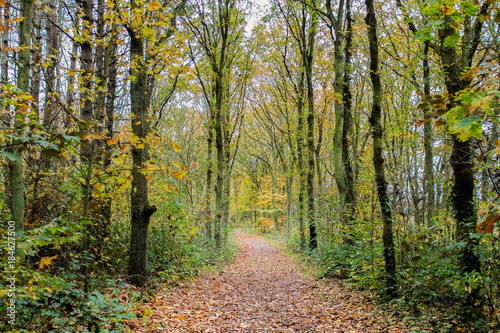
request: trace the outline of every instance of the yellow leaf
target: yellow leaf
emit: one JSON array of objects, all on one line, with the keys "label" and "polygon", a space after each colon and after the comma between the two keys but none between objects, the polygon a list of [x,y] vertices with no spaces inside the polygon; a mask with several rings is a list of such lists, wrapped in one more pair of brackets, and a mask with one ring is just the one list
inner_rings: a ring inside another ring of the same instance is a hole
[{"label": "yellow leaf", "polygon": [[41,259],[39,264],[39,268],[42,269],[45,267],[43,266],[48,266],[53,265],[53,260],[57,258],[59,256],[57,255],[56,255],[52,257],[45,257]]},{"label": "yellow leaf", "polygon": [[443,12],[443,14],[448,16],[452,15],[455,11],[456,10],[452,7],[444,6],[445,7],[441,8]]},{"label": "yellow leaf", "polygon": [[175,152],[177,153],[181,151],[181,149],[180,145],[176,142],[175,142],[172,144]]},{"label": "yellow leaf", "polygon": [[463,27],[462,26],[459,22],[453,22],[449,25],[452,27],[457,30],[459,30]]},{"label": "yellow leaf", "polygon": [[173,176],[177,179],[180,180],[185,176],[185,172],[180,170],[177,170],[173,172]]}]

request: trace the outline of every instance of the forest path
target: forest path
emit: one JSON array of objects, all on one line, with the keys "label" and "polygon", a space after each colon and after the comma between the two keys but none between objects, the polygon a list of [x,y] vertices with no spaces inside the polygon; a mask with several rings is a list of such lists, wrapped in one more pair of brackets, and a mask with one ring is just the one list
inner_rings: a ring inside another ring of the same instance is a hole
[{"label": "forest path", "polygon": [[366,304],[361,296],[349,292],[334,283],[327,284],[304,275],[294,263],[274,247],[261,240],[261,236],[236,231],[235,235],[240,247],[237,257],[223,272],[202,274],[193,284],[177,287],[170,293],[156,295],[155,302],[144,306],[151,310],[151,315],[138,327],[133,328],[133,332],[301,332],[403,332],[407,331],[395,327],[391,328],[387,318],[378,317],[373,313],[374,307]]}]

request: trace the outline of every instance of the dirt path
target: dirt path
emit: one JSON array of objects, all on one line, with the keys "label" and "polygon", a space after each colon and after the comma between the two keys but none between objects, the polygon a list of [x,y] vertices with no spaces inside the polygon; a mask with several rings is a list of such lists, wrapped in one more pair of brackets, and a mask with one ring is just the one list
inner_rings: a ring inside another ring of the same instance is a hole
[{"label": "dirt path", "polygon": [[241,249],[234,263],[229,266],[220,274],[214,273],[202,276],[193,284],[177,288],[170,293],[156,296],[156,302],[146,306],[152,311],[143,325],[133,328],[133,332],[363,332],[405,332],[405,330],[385,327],[384,318],[377,318],[372,313],[373,307],[363,305],[359,296],[352,295],[338,287],[325,284],[303,275],[293,263],[272,246],[264,242],[257,236],[237,231],[236,236]]}]

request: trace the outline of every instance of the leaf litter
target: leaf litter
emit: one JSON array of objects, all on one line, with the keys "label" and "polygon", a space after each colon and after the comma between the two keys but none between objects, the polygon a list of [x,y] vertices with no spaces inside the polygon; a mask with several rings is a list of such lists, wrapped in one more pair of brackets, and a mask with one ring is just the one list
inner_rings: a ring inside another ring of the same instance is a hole
[{"label": "leaf litter", "polygon": [[274,247],[261,240],[259,236],[237,231],[236,236],[240,249],[235,261],[220,272],[206,272],[191,284],[181,284],[168,291],[156,294],[153,302],[137,307],[143,318],[127,322],[132,332],[281,332],[285,333],[292,332],[384,332],[391,333],[411,331],[403,323],[392,316],[378,311],[374,301],[369,299],[364,294],[345,289],[333,280],[317,280],[302,273],[295,263]]}]

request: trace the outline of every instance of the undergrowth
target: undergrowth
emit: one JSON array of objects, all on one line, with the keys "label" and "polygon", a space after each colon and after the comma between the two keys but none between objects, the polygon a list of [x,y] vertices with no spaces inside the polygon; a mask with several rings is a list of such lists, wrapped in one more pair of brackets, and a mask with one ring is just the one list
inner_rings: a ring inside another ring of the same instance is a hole
[{"label": "undergrowth", "polygon": [[[92,222],[74,223],[76,216],[72,213],[47,221],[40,221],[37,226],[27,231],[23,239],[18,239],[26,258],[21,264],[17,263],[15,302],[16,319],[13,326],[5,315],[0,318],[0,331],[45,333],[50,332],[123,332],[127,330],[126,321],[144,314],[136,312],[137,304],[149,302],[151,296],[160,288],[167,288],[170,284],[196,276],[202,268],[218,267],[232,260],[237,249],[230,241],[220,250],[216,249],[213,240],[208,239],[200,232],[197,221],[188,214],[188,207],[171,204],[161,208],[151,223],[149,237],[149,281],[144,288],[139,289],[127,284],[127,268],[129,240],[129,224],[115,221],[100,239],[90,238],[89,252],[83,249],[82,244],[88,228],[98,227]],[[3,277],[9,275],[7,242],[1,242],[2,259],[0,269]],[[8,279],[0,279],[0,298],[8,299]],[[6,239],[7,223],[1,223],[0,237]],[[7,313],[6,302],[0,302],[0,313]]]},{"label": "undergrowth", "polygon": [[[382,309],[391,311],[404,321],[413,321],[430,332],[452,332],[459,331],[476,332],[497,331],[500,302],[500,283],[499,238],[492,233],[485,236],[477,234],[473,237],[478,237],[478,253],[481,257],[482,272],[463,273],[457,259],[461,246],[460,242],[446,242],[443,237],[432,229],[415,231],[398,240],[396,252],[398,261],[397,277],[398,285],[397,295],[393,300],[385,297],[383,248],[380,241],[376,241],[368,235],[358,235],[353,245],[346,245],[339,235],[331,235],[330,239],[324,237],[315,251],[301,249],[297,233],[290,239],[289,246],[293,251],[302,253],[314,264],[318,266],[317,278],[328,278],[344,284],[348,288],[374,295]],[[470,289],[478,289],[477,301],[470,305]]]}]

